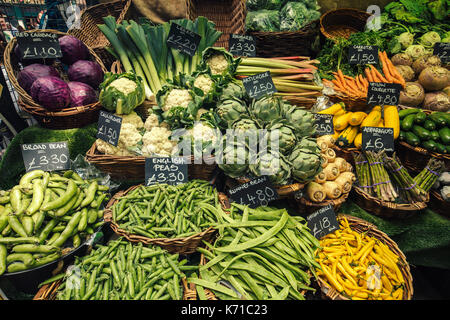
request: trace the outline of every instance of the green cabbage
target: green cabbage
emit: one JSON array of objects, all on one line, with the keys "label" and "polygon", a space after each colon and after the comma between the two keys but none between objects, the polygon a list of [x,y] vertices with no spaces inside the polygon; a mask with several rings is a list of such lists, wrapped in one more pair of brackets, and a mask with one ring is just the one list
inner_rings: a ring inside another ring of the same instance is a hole
[{"label": "green cabbage", "polygon": [[100,87],[99,101],[103,107],[112,112],[119,114],[129,114],[138,106],[144,102],[145,98],[145,91],[142,79],[134,73],[125,73],[119,74],[107,73]]},{"label": "green cabbage", "polygon": [[320,12],[314,9],[308,9],[307,5],[301,2],[288,2],[282,9],[280,13],[280,27],[281,31],[295,31],[300,29],[310,22],[316,20],[320,18]]},{"label": "green cabbage", "polygon": [[251,11],[247,13],[246,22],[246,27],[247,31],[256,31],[271,32],[280,30],[280,22],[279,11],[275,10],[261,10],[257,11]]},{"label": "green cabbage", "polygon": [[287,0],[247,0],[246,2],[247,8],[248,10],[252,10],[253,11],[265,9],[272,10],[279,10]]}]

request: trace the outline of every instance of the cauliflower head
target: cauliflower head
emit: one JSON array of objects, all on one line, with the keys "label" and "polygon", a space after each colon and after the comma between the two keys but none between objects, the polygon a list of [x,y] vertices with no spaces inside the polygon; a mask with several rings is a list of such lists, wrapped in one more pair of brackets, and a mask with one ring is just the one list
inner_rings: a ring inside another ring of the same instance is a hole
[{"label": "cauliflower head", "polygon": [[140,116],[135,112],[133,110],[133,112],[127,115],[117,115],[121,117],[122,117],[122,125],[125,124],[130,124],[134,126],[138,129],[140,129],[144,127],[144,123]]},{"label": "cauliflower head", "polygon": [[142,136],[134,125],[127,123],[123,124],[122,124],[120,133],[119,138],[119,144],[121,143],[122,144],[126,147],[132,147],[136,145],[142,140]]},{"label": "cauliflower head", "polygon": [[179,89],[175,88],[171,90],[170,91],[165,100],[165,102],[162,108],[163,111],[165,112],[171,109],[172,107],[179,106],[186,108],[193,99],[190,93],[187,89]]},{"label": "cauliflower head", "polygon": [[147,131],[151,131],[152,128],[160,126],[159,125],[159,120],[157,115],[155,114],[150,114],[146,120],[144,126],[145,130]]},{"label": "cauliflower head", "polygon": [[161,156],[170,156],[176,149],[177,144],[176,141],[171,141],[170,137],[172,133],[171,131],[164,127],[153,127],[150,131],[146,132],[143,137],[143,143],[142,152],[144,156],[160,155]]},{"label": "cauliflower head", "polygon": [[205,95],[209,93],[212,89],[214,83],[212,79],[206,75],[205,74],[201,74],[195,79],[194,84],[194,86],[201,89]]},{"label": "cauliflower head", "polygon": [[210,142],[215,143],[217,140],[217,131],[210,126],[202,122],[197,122],[192,129],[189,130],[189,134],[196,140],[199,140],[205,142]]},{"label": "cauliflower head", "polygon": [[137,88],[137,84],[133,81],[127,78],[123,77],[116,80],[115,80],[108,85],[115,88],[119,91],[126,95],[131,93],[135,91]]},{"label": "cauliflower head", "polygon": [[117,146],[117,147],[110,144],[100,139],[96,139],[96,144],[98,151],[102,153],[107,155],[124,156],[133,156],[133,152],[132,154],[123,143],[119,142]]},{"label": "cauliflower head", "polygon": [[228,62],[224,55],[222,54],[215,54],[208,58],[206,62],[210,68],[212,74],[215,75],[219,75],[226,71],[228,67]]}]

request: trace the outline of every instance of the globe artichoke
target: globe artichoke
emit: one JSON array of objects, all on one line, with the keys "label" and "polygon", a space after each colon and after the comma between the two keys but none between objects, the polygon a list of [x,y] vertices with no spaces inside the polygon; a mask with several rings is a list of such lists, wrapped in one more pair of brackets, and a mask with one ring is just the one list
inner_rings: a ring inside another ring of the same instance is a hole
[{"label": "globe artichoke", "polygon": [[268,129],[270,133],[270,138],[271,140],[267,142],[269,146],[270,145],[275,136],[274,135],[275,131],[278,131],[279,147],[279,152],[283,154],[289,154],[297,143],[297,141],[294,128],[285,124],[279,122],[269,126]]},{"label": "globe artichoke", "polygon": [[291,176],[291,164],[287,161],[285,157],[278,153],[273,151],[266,152],[262,152],[258,154],[255,164],[250,164],[249,168],[251,173],[256,176],[268,175],[269,179],[273,184],[278,185],[282,185],[287,184]]},{"label": "globe artichoke", "polygon": [[295,106],[292,106],[286,110],[284,110],[283,115],[283,119],[288,123],[295,128],[296,133],[298,137],[312,136],[315,132],[314,123],[314,118],[313,113],[303,109]]},{"label": "globe artichoke", "polygon": [[225,174],[230,177],[235,178],[245,175],[248,171],[249,163],[249,153],[247,148],[245,144],[236,142],[232,142],[226,143],[227,139],[223,138],[222,143],[223,149],[217,153],[217,163],[219,168],[224,171]]},{"label": "globe artichoke", "polygon": [[314,153],[319,154],[321,151],[317,143],[317,142],[316,138],[310,137],[305,137],[301,139],[298,145],[298,146],[309,150]]},{"label": "globe artichoke", "polygon": [[294,179],[302,183],[306,183],[313,180],[316,175],[322,171],[321,160],[320,154],[311,151],[299,145],[294,149],[289,158],[289,161],[292,165],[292,175]]},{"label": "globe artichoke", "polygon": [[243,100],[247,99],[247,94],[244,87],[240,85],[238,81],[235,80],[230,82],[224,87],[222,91],[221,98],[223,100],[230,98],[237,98],[241,100]]},{"label": "globe artichoke", "polygon": [[259,122],[263,124],[268,124],[275,120],[281,119],[282,113],[282,108],[281,110],[282,103],[282,99],[278,97],[270,96],[266,96],[253,101],[250,107],[250,114]]},{"label": "globe artichoke", "polygon": [[247,114],[247,109],[245,104],[242,100],[235,98],[229,98],[221,101],[217,107],[216,111],[220,118],[226,122],[229,128],[231,124],[237,120],[241,119],[243,114]]}]

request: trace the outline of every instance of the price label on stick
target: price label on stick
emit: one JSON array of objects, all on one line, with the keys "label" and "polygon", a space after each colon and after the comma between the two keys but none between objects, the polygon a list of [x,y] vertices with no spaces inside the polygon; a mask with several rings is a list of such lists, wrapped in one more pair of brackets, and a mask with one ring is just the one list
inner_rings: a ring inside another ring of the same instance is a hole
[{"label": "price label on stick", "polygon": [[401,88],[400,84],[391,83],[375,82],[369,82],[367,98],[367,105],[393,105],[397,106],[399,104],[399,100]]},{"label": "price label on stick", "polygon": [[318,239],[320,239],[325,236],[339,229],[339,225],[332,205],[325,206],[307,217],[307,226],[310,230],[311,234]]},{"label": "price label on stick", "polygon": [[187,182],[188,180],[188,166],[186,158],[182,157],[152,157],[145,159],[145,182],[146,186],[154,184],[166,184],[175,185]]},{"label": "price label on stick", "polygon": [[269,71],[261,73],[251,76],[246,77],[242,81],[245,89],[248,94],[251,98],[257,99],[265,95],[272,94],[277,92]]},{"label": "price label on stick", "polygon": [[122,118],[113,114],[101,110],[99,116],[98,125],[97,138],[101,139],[106,142],[116,147],[118,144],[121,128]]},{"label": "price label on stick", "polygon": [[247,205],[252,208],[255,208],[261,206],[267,206],[270,201],[276,200],[279,198],[278,194],[276,190],[269,181],[267,176],[261,176],[250,181],[233,188],[228,191],[231,199],[235,202],[242,204]]},{"label": "price label on stick", "polygon": [[71,166],[70,161],[70,155],[67,142],[63,140],[63,142],[38,143],[26,144],[21,144],[22,155],[26,171],[37,170],[51,171],[66,170],[70,169]]},{"label": "price label on stick", "polygon": [[256,55],[256,43],[253,37],[249,35],[230,34],[229,43],[229,52],[236,56],[255,57]]},{"label": "price label on stick", "polygon": [[384,150],[387,152],[394,152],[394,138],[393,134],[394,132],[393,128],[366,127],[362,127],[362,150],[367,151],[377,151]]},{"label": "price label on stick", "polygon": [[433,53],[440,58],[442,63],[446,63],[450,62],[450,43],[437,42],[439,43],[435,43]]},{"label": "price label on stick", "polygon": [[333,115],[316,113],[314,115],[315,121],[314,126],[316,130],[316,133],[320,135],[325,135],[334,134],[333,117]]},{"label": "price label on stick", "polygon": [[379,60],[378,52],[378,48],[379,47],[375,46],[354,45],[349,47],[349,51],[348,55],[349,59],[349,64],[365,65],[366,64],[378,64]]},{"label": "price label on stick", "polygon": [[190,56],[194,56],[196,52],[201,39],[200,35],[185,28],[173,22],[170,27],[169,34],[167,40],[167,45],[182,52],[182,53],[186,54]]},{"label": "price label on stick", "polygon": [[58,58],[62,57],[62,54],[57,34],[45,32],[21,32],[16,37],[19,49],[22,59],[51,58]]}]

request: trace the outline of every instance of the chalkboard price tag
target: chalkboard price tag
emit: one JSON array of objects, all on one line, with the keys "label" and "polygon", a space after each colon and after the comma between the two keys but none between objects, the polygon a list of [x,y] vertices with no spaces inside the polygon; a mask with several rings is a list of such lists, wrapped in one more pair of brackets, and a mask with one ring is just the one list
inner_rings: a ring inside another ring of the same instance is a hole
[{"label": "chalkboard price tag", "polygon": [[249,35],[230,34],[229,43],[229,52],[235,56],[254,57],[256,56],[256,43],[253,37]]},{"label": "chalkboard price tag", "polygon": [[276,190],[272,185],[267,176],[261,176],[250,181],[233,188],[228,191],[231,199],[235,202],[254,208],[261,206],[267,206],[269,202],[276,200],[279,198],[278,194]]},{"label": "chalkboard price tag", "polygon": [[349,47],[348,60],[349,58],[349,64],[365,65],[366,64],[377,64],[379,61],[378,50],[377,46],[354,45]]},{"label": "chalkboard price tag", "polygon": [[316,113],[314,115],[315,121],[314,126],[318,135],[325,135],[334,134],[333,117],[333,115],[328,114],[324,114]]},{"label": "chalkboard price tag", "polygon": [[246,77],[242,81],[245,89],[248,94],[251,98],[257,99],[265,95],[269,95],[277,92],[271,76],[269,71],[261,73],[251,76]]},{"label": "chalkboard price tag", "polygon": [[440,58],[442,63],[446,63],[450,62],[450,43],[437,42],[439,43],[435,43],[433,53]]},{"label": "chalkboard price tag", "polygon": [[393,128],[366,127],[362,127],[362,149],[365,151],[377,151],[384,150],[387,152],[394,152],[394,138],[393,134],[394,132]]},{"label": "chalkboard price tag", "polygon": [[146,186],[157,184],[166,184],[175,185],[187,182],[188,180],[188,168],[187,159],[183,157],[152,157],[145,159],[145,182]]},{"label": "chalkboard price tag", "polygon": [[311,234],[318,239],[320,239],[328,234],[332,233],[340,228],[332,205],[327,205],[329,206],[323,207],[307,217],[307,226],[310,230]]},{"label": "chalkboard price tag", "polygon": [[118,145],[122,122],[122,118],[113,114],[101,110],[99,116],[98,125],[97,138],[101,139],[106,142],[114,146]]},{"label": "chalkboard price tag", "polygon": [[40,143],[24,144],[21,145],[22,155],[26,171],[38,170],[51,171],[67,170],[71,168],[70,159],[70,155],[67,141],[61,142]]},{"label": "chalkboard price tag", "polygon": [[51,58],[58,58],[62,57],[62,54],[57,34],[45,32],[23,32],[16,35],[16,37],[22,59]]},{"label": "chalkboard price tag", "polygon": [[367,97],[367,105],[393,105],[397,106],[399,104],[399,100],[401,88],[400,84],[391,83],[373,82],[369,82],[368,92]]},{"label": "chalkboard price tag", "polygon": [[190,56],[194,56],[197,50],[201,37],[200,35],[185,28],[175,23],[172,23],[170,29],[167,41],[168,46],[180,51],[185,54]]}]

